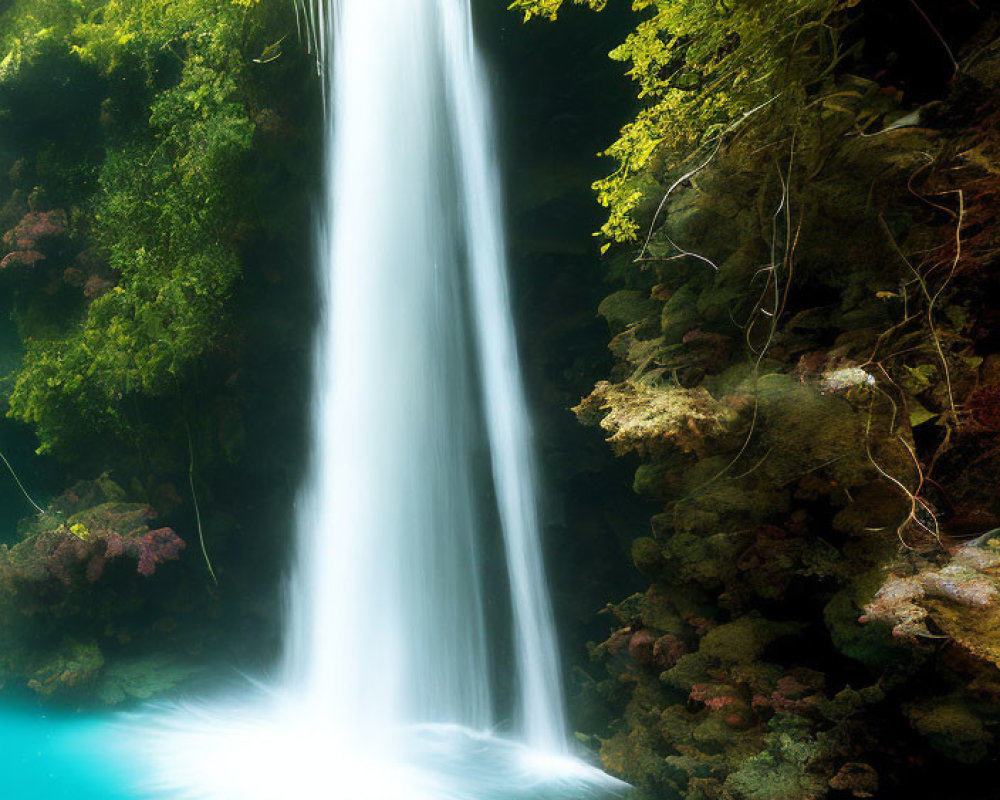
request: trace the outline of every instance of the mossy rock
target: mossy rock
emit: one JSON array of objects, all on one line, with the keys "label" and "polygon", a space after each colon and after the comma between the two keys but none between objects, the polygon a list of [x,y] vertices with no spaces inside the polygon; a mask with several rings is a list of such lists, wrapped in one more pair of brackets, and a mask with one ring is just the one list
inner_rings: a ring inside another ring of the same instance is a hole
[{"label": "mossy rock", "polygon": [[[677,579],[693,582],[708,589],[721,587],[725,581],[735,576],[737,560],[748,544],[746,536],[739,534],[720,534],[706,536],[685,532],[679,532],[672,535],[662,549],[662,555],[669,565],[668,569]],[[705,525],[707,529],[715,526],[711,524]],[[709,518],[708,523],[717,522]]]},{"label": "mossy rock", "polygon": [[598,314],[606,320],[611,331],[617,333],[634,324],[643,322],[648,318],[657,314],[659,310],[659,304],[649,296],[648,292],[643,292],[635,290],[622,290],[613,293],[605,298],[598,307]]},{"label": "mossy rock", "polygon": [[770,724],[775,730],[767,736],[767,745],[765,749],[742,762],[726,781],[725,786],[733,798],[741,800],[817,800],[827,795],[827,782],[822,776],[809,772],[808,766],[818,753],[819,748],[803,726],[794,727],[782,725],[783,714]]},{"label": "mossy rock", "polygon": [[760,443],[768,454],[760,469],[772,485],[783,486],[818,469],[825,469],[841,484],[850,486],[869,483],[876,475],[865,448],[867,437],[865,412],[856,408],[843,396],[823,392],[822,388],[804,384],[791,376],[767,375],[758,384]]},{"label": "mossy rock", "polygon": [[145,659],[124,661],[113,664],[106,669],[97,688],[97,697],[104,705],[117,705],[130,701],[143,701],[165,693],[180,685],[198,670],[194,668],[182,665],[161,656]]},{"label": "mossy rock", "polygon": [[972,764],[982,761],[991,752],[994,738],[986,729],[978,716],[958,699],[933,701],[912,707],[909,711],[909,718],[914,728],[925,737],[936,750],[961,763]]},{"label": "mossy rock", "polygon": [[121,502],[108,502],[84,510],[70,517],[65,523],[70,530],[79,525],[88,530],[110,530],[124,536],[137,531],[147,529],[147,522],[156,515],[150,506],[143,504],[133,504]]},{"label": "mossy rock", "polygon": [[767,620],[754,613],[709,630],[701,641],[699,653],[721,662],[731,664],[750,664],[759,660],[769,645],[780,638],[800,632],[804,626],[795,623],[775,622]]},{"label": "mossy rock", "polygon": [[899,661],[912,661],[914,654],[911,648],[903,647],[891,637],[891,631],[887,626],[876,623],[861,624],[858,619],[864,614],[864,606],[869,603],[882,584],[884,574],[880,568],[861,575],[834,595],[825,607],[824,619],[834,645],[843,654],[862,663],[873,671],[878,671],[888,663]]},{"label": "mossy rock", "polygon": [[734,481],[722,479],[698,489],[694,494],[677,505],[675,513],[675,523],[678,530],[690,533],[709,534],[732,527],[746,529],[764,523],[788,510],[790,501],[789,493],[781,488],[767,485],[758,487],[746,481]]},{"label": "mossy rock", "polygon": [[686,694],[690,692],[695,684],[705,681],[709,671],[715,664],[714,660],[706,654],[700,652],[685,654],[680,658],[675,666],[661,675],[661,680],[667,685]]},{"label": "mossy rock", "polygon": [[959,645],[971,653],[996,667],[1000,667],[1000,610],[993,604],[983,607],[966,605],[942,599],[925,599],[925,605],[936,625]]},{"label": "mossy rock", "polygon": [[642,621],[645,626],[656,631],[660,635],[666,634],[681,637],[686,634],[687,628],[677,606],[676,592],[672,591],[669,586],[653,583],[642,598],[640,608]]},{"label": "mossy rock", "polygon": [[661,314],[661,330],[664,340],[669,344],[677,344],[681,342],[685,334],[697,326],[701,320],[698,309],[699,292],[689,283],[679,289],[670,296],[664,305]]},{"label": "mossy rock", "polygon": [[671,495],[669,476],[672,470],[667,465],[658,461],[638,466],[633,481],[633,492],[654,499],[665,499]]},{"label": "mossy rock", "polygon": [[639,572],[646,576],[654,579],[663,573],[667,565],[660,546],[654,539],[647,537],[642,537],[632,542],[631,553],[634,564]]},{"label": "mossy rock", "polygon": [[26,686],[37,694],[47,698],[55,694],[77,689],[94,682],[98,677],[105,663],[105,658],[96,641],[91,640],[83,642],[65,638],[58,650],[40,658],[30,672]]}]

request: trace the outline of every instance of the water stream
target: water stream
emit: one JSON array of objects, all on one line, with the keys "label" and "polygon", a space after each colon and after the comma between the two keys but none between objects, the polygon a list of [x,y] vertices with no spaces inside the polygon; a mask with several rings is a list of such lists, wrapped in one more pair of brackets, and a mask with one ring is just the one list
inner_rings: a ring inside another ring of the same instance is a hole
[{"label": "water stream", "polygon": [[326,211],[320,241],[327,312],[319,336],[315,408],[316,452],[299,522],[300,561],[288,628],[292,631],[288,675],[324,709],[351,725],[443,721],[485,729],[495,725],[479,536],[484,510],[475,482],[477,441],[487,439],[506,556],[517,659],[518,727],[531,744],[555,752],[564,749],[564,728],[555,639],[540,552],[534,470],[507,288],[502,209],[490,133],[490,109],[473,42],[469,5],[455,0],[342,0],[331,7],[319,0],[304,9],[327,82],[329,114]]},{"label": "water stream", "polygon": [[[533,457],[507,286],[502,210],[487,89],[475,49],[469,0],[304,0],[298,9],[325,82],[328,124],[325,187],[317,245],[323,312],[316,343],[312,464],[297,507],[297,555],[289,588],[286,650],[278,675],[254,688],[238,688],[229,696],[151,711],[112,725],[136,775],[135,797],[274,800],[320,797],[353,800],[550,800],[606,796],[621,786],[568,754],[554,629],[541,555]],[[506,630],[499,631],[486,594],[492,586],[503,586]],[[486,563],[485,539],[495,527],[502,535],[502,563]],[[513,668],[514,698],[495,691],[497,671]],[[497,642],[513,642],[513,666],[506,666]]]}]

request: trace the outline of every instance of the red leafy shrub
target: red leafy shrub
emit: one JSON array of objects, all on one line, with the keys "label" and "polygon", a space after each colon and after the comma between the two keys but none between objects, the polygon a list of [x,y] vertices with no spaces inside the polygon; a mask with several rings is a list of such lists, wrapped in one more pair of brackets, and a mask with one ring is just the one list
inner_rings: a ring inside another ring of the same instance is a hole
[{"label": "red leafy shrub", "polygon": [[44,245],[47,241],[61,237],[67,233],[68,223],[65,211],[55,210],[46,212],[30,212],[12,229],[3,235],[3,244],[9,251],[0,262],[0,269],[18,266],[30,267],[45,259]]},{"label": "red leafy shrub", "polygon": [[147,527],[122,532],[107,528],[91,530],[63,526],[43,532],[16,545],[6,553],[13,575],[22,581],[33,582],[53,578],[70,587],[82,578],[89,582],[95,582],[101,578],[108,561],[124,557],[136,559],[138,573],[150,578],[159,566],[169,561],[177,560],[187,544],[170,528],[151,530]]},{"label": "red leafy shrub", "polygon": [[21,267],[30,268],[40,261],[45,260],[46,256],[35,250],[19,250],[7,254],[0,262],[0,269],[5,269],[13,267]]},{"label": "red leafy shrub", "polygon": [[137,563],[137,572],[146,577],[152,576],[160,565],[179,558],[186,543],[170,528],[151,529],[148,523],[157,515],[149,505],[121,502],[121,489],[103,477],[97,481],[80,483],[53,502],[51,513],[32,524],[23,540],[10,548],[0,548],[0,573],[19,582],[39,582],[54,578],[65,586],[72,586],[82,580],[92,583],[100,579],[108,561],[120,558],[134,559]]},{"label": "red leafy shrub", "polygon": [[152,576],[158,566],[169,561],[177,560],[180,556],[180,551],[186,547],[186,543],[176,535],[171,528],[161,528],[147,533],[133,542],[137,550],[138,560],[137,571],[147,577]]}]

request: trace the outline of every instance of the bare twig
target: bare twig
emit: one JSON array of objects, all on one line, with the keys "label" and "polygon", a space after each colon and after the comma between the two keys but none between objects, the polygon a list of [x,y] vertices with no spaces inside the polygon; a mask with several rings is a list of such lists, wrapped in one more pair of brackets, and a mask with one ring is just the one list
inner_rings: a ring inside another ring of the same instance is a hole
[{"label": "bare twig", "polygon": [[943,46],[953,67],[954,73],[957,74],[960,68],[959,64],[945,38],[927,14],[915,0],[909,0],[910,3],[927,24],[935,36]]},{"label": "bare twig", "polygon": [[20,491],[31,505],[43,516],[46,512],[32,498],[25,488],[16,472],[4,454],[0,451],[0,458],[9,471]]},{"label": "bare twig", "polygon": [[192,437],[189,424],[185,415],[184,421],[187,438],[189,454],[189,467],[188,471],[189,485],[192,497],[201,551],[209,573],[214,583],[218,586],[218,581],[207,551],[199,505],[195,487],[194,476],[195,462]]}]

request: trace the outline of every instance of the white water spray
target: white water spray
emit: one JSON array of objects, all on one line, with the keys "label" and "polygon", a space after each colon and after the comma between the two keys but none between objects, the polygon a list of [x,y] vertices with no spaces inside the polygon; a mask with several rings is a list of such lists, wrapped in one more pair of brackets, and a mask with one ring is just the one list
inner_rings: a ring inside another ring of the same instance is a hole
[{"label": "white water spray", "polygon": [[[296,568],[289,589],[286,651],[278,684],[254,698],[240,696],[204,707],[182,707],[156,720],[143,745],[159,759],[147,790],[163,796],[239,800],[327,797],[348,800],[581,800],[618,787],[609,778],[567,756],[557,650],[540,548],[533,458],[508,294],[501,207],[486,88],[474,45],[469,0],[302,0],[297,10],[326,82],[328,122],[324,209],[318,244],[324,312],[317,337],[311,466],[298,506]],[[490,690],[498,663],[486,611],[482,534],[492,516],[501,522],[516,670],[516,708],[504,708]]]}]

